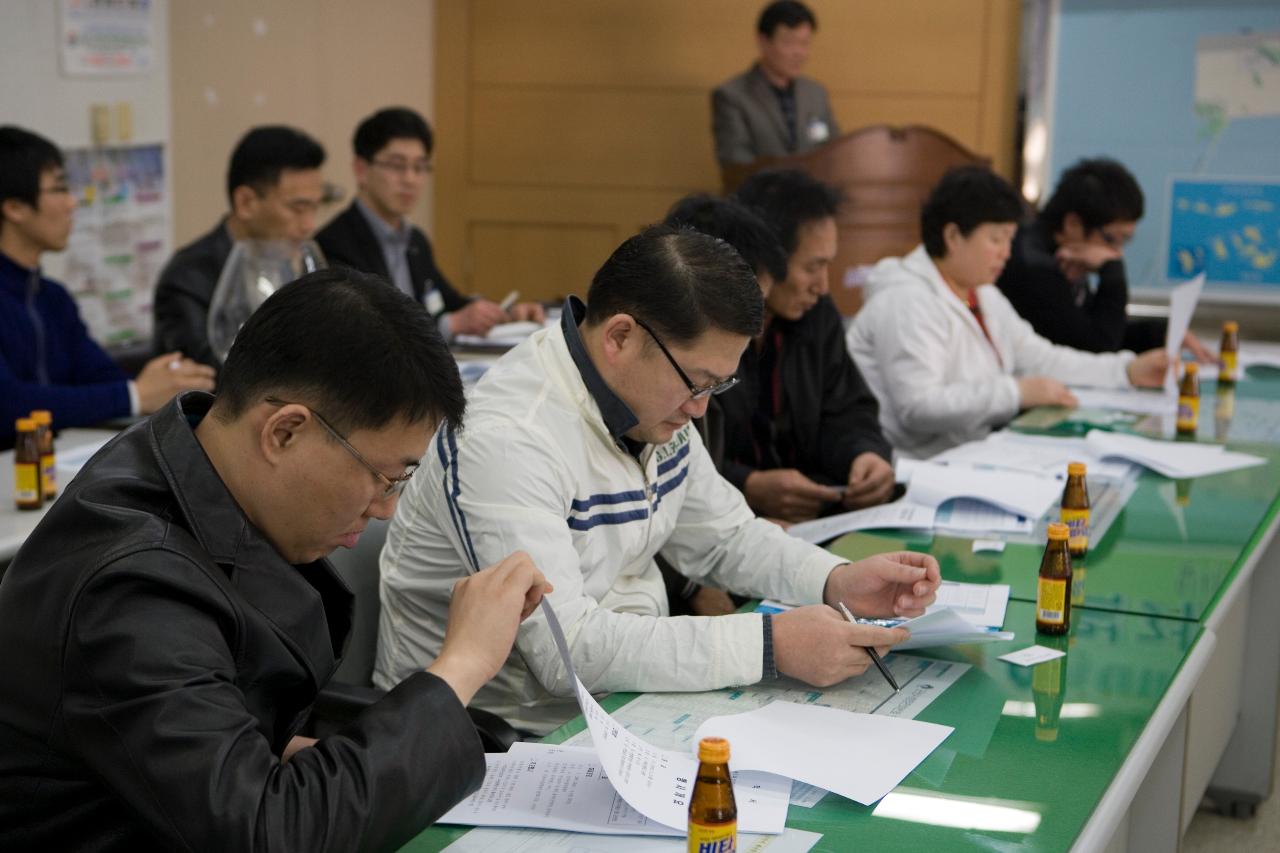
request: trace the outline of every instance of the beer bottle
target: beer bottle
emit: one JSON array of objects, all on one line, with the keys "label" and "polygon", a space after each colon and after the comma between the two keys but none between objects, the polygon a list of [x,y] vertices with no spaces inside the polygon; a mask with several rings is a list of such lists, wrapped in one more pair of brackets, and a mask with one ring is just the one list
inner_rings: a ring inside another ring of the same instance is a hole
[{"label": "beer bottle", "polygon": [[688,839],[688,853],[735,853],[737,837],[737,811],[728,763],[730,750],[728,741],[722,738],[708,737],[702,739],[699,745],[699,767],[689,806]]},{"label": "beer bottle", "polygon": [[[1067,677],[1067,663],[1069,655],[1065,655],[1036,665],[1033,670],[1032,679],[1033,700],[1036,714],[1035,737],[1037,741],[1051,743],[1057,740],[1059,729],[1059,721],[1063,704]],[[1038,641],[1044,646],[1061,651],[1067,651],[1066,638],[1056,637]]]},{"label": "beer bottle", "polygon": [[1239,347],[1238,334],[1238,323],[1234,321],[1226,321],[1223,325],[1223,330],[1220,348],[1218,386],[1234,385],[1239,377],[1238,351]]},{"label": "beer bottle", "polygon": [[1048,524],[1048,541],[1039,571],[1036,606],[1036,630],[1041,633],[1053,635],[1065,634],[1069,631],[1071,599],[1072,567],[1069,546],[1069,529],[1066,524],[1056,522]]},{"label": "beer bottle", "polygon": [[41,474],[41,487],[44,500],[52,501],[57,494],[56,471],[56,459],[55,454],[51,412],[47,410],[33,410],[30,416],[37,426]]},{"label": "beer bottle", "polygon": [[1178,404],[1176,422],[1176,431],[1178,435],[1187,436],[1195,436],[1197,430],[1200,398],[1198,371],[1198,363],[1189,361],[1184,368],[1184,374],[1178,392]]},{"label": "beer bottle", "polygon": [[1086,481],[1086,467],[1084,463],[1070,462],[1068,466],[1068,477],[1061,500],[1061,521],[1069,526],[1069,548],[1073,561],[1084,557],[1088,549],[1090,514],[1090,505]]},{"label": "beer bottle", "polygon": [[15,478],[15,500],[17,508],[21,510],[41,509],[43,501],[40,479],[40,457],[36,423],[29,418],[18,418],[16,422],[16,434],[14,464]]}]

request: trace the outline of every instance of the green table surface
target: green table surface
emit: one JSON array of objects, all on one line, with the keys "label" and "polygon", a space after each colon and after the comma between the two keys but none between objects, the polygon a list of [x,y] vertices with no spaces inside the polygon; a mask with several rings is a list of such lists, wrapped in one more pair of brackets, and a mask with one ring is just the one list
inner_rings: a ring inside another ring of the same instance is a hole
[{"label": "green table surface", "polygon": [[[823,834],[815,850],[1022,851],[1066,851],[1083,828],[1203,630],[1194,622],[1099,610],[1078,610],[1068,638],[1036,637],[1032,604],[1011,600],[1004,626],[1018,635],[1014,642],[919,651],[923,655],[972,663],[974,667],[922,712],[918,719],[956,727],[947,740],[882,802],[869,808],[830,794],[812,809],[791,807],[787,826]],[[1065,659],[1025,669],[996,659],[999,655],[1037,642],[1067,649]],[[456,827],[433,827],[405,847],[406,851],[439,851],[468,830]],[[1037,702],[1047,709],[1060,704],[1054,741],[1041,739],[1054,725],[1037,726]],[[546,740],[559,743],[584,727],[580,717],[552,733]],[[635,694],[614,694],[602,702],[611,711],[633,699]]]}]

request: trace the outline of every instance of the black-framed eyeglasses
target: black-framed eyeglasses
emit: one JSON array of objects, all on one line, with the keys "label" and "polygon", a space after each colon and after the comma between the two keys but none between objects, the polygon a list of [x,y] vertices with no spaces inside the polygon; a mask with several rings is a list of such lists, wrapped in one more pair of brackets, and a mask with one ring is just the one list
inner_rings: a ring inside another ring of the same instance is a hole
[{"label": "black-framed eyeglasses", "polygon": [[[408,466],[403,474],[393,478],[385,475],[373,465],[317,411],[309,406],[306,406],[319,424],[358,461],[382,483],[384,487],[381,497],[385,499],[401,493],[420,465],[415,463]],[[283,400],[273,397],[267,397],[266,402],[275,406],[294,405],[307,405]]]},{"label": "black-framed eyeglasses", "polygon": [[712,395],[718,395],[735,386],[739,381],[737,375],[705,386],[698,386],[694,384],[653,330],[645,323],[638,318],[633,318],[639,326],[649,334],[688,389],[693,400],[700,400]]}]

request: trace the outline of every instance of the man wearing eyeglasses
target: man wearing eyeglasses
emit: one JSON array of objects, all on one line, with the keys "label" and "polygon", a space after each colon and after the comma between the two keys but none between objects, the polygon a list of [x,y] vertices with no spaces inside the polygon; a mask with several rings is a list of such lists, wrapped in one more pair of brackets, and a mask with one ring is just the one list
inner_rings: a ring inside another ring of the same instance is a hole
[{"label": "man wearing eyeglasses", "polygon": [[388,519],[440,420],[461,426],[465,399],[455,363],[421,307],[368,276],[347,270],[323,270],[278,290],[245,323],[228,355],[217,397],[193,391],[121,435],[86,464],[23,546],[0,587],[0,850],[395,850],[480,785],[485,773],[483,747],[464,705],[508,657],[518,625],[550,587],[525,554],[511,555],[457,584],[440,654],[335,733],[316,741],[297,736],[319,691],[336,670],[352,620],[352,595],[325,558],[336,547],[353,547],[370,519]]},{"label": "man wearing eyeglasses", "polygon": [[299,243],[312,237],[325,192],[321,169],[326,157],[322,145],[301,130],[285,126],[260,126],[247,131],[231,154],[226,181],[229,211],[210,232],[175,252],[158,278],[153,305],[155,343],[158,351],[180,350],[198,362],[217,367],[219,361],[207,338],[208,313],[213,294],[235,240],[287,240]]},{"label": "man wearing eyeglasses", "polygon": [[[586,304],[570,296],[558,325],[536,333],[489,369],[470,395],[467,428],[439,430],[391,525],[382,555],[381,617],[374,682],[390,688],[438,653],[452,585],[469,570],[523,548],[557,588],[551,600],[567,635],[577,674],[589,690],[697,691],[752,683],[782,674],[826,686],[866,670],[866,645],[886,650],[907,632],[844,622],[833,606],[840,601],[865,616],[919,614],[933,599],[939,579],[937,562],[922,554],[882,555],[851,564],[756,517],[738,491],[718,474],[691,420],[704,414],[710,396],[732,387],[741,353],[763,323],[763,299],[754,272],[727,243],[689,229],[659,225],[625,241],[594,276]],[[515,653],[495,680],[477,695],[477,703],[527,730],[543,734],[576,714],[573,692],[544,619],[535,613],[520,630]],[[808,605],[770,618],[757,613],[704,617],[672,617],[655,555],[659,554],[694,581]]]},{"label": "man wearing eyeglasses", "polygon": [[[1144,351],[1164,346],[1165,321],[1130,319],[1127,315],[1128,292],[1123,250],[1133,237],[1144,210],[1144,195],[1134,176],[1119,162],[1106,158],[1082,159],[1064,172],[1047,204],[1034,220],[1018,228],[1008,262],[996,283],[1020,316],[1027,320],[1038,334],[1056,344],[1091,352]],[[1214,360],[1197,337],[1189,331],[1182,342],[1201,362]]]},{"label": "man wearing eyeglasses", "polygon": [[457,291],[435,264],[431,245],[424,232],[409,221],[425,187],[432,166],[433,134],[428,124],[417,112],[401,106],[383,109],[362,121],[355,131],[353,168],[358,190],[355,201],[315,236],[329,262],[379,275],[426,306],[447,341],[460,334],[485,336],[494,325],[515,320],[543,321],[546,313],[538,303],[516,303],[508,312],[493,301],[482,297],[467,298]]},{"label": "man wearing eyeglasses", "polygon": [[51,410],[55,427],[91,426],[106,420],[153,412],[182,390],[213,388],[213,370],[182,357],[181,352],[167,352],[149,361],[134,379],[130,379],[89,335],[76,304],[66,288],[41,274],[40,261],[44,253],[64,250],[71,234],[76,201],[67,181],[62,154],[50,140],[17,126],[0,127],[0,450],[14,447],[15,420],[37,409]]}]

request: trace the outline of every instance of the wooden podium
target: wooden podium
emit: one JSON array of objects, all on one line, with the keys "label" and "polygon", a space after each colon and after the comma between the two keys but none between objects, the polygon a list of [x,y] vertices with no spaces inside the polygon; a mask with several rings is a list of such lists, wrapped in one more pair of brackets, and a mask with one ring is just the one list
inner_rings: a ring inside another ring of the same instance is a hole
[{"label": "wooden podium", "polygon": [[862,288],[857,269],[887,256],[903,255],[919,243],[919,212],[927,193],[949,168],[960,165],[990,165],[990,158],[979,156],[938,131],[918,126],[899,128],[880,125],[856,130],[806,153],[780,158],[767,158],[748,164],[731,164],[721,169],[724,192],[731,193],[752,173],[766,169],[798,169],[841,190],[845,200],[838,217],[839,249],[830,271],[832,297],[844,316],[855,314],[862,304]]}]

